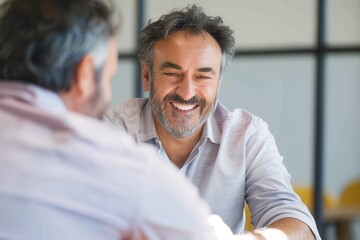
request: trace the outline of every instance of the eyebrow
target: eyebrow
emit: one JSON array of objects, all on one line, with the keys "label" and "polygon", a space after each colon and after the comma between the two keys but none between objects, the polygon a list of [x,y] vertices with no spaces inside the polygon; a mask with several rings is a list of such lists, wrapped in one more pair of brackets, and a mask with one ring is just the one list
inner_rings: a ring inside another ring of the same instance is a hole
[{"label": "eyebrow", "polygon": [[168,61],[164,62],[160,67],[160,70],[162,70],[166,68],[173,68],[177,70],[181,70],[182,69],[181,66],[178,65],[170,62]]},{"label": "eyebrow", "polygon": [[[182,69],[181,66],[178,65],[168,61],[164,62],[160,67],[160,71],[161,70],[168,68],[172,68],[177,70],[181,70]],[[206,73],[209,72],[213,74],[215,74],[215,72],[213,68],[211,67],[205,67],[201,68],[198,68],[197,70],[198,72],[202,72]]]},{"label": "eyebrow", "polygon": [[206,67],[202,68],[198,68],[197,71],[200,72],[206,72],[204,73],[209,72],[211,72],[209,73],[215,74],[215,72],[212,67]]}]

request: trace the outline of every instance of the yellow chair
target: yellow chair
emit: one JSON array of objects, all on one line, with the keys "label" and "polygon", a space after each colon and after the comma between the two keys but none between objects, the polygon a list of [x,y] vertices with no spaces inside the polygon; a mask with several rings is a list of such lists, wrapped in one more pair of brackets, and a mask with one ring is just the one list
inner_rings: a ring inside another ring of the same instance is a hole
[{"label": "yellow chair", "polygon": [[[311,212],[313,212],[314,204],[314,192],[312,187],[308,186],[303,186],[299,185],[297,186],[293,186],[293,188],[296,194],[300,197],[302,201],[308,208]],[[333,208],[337,206],[337,200],[327,192],[325,191],[323,194],[323,199],[324,209],[328,209]]]},{"label": "yellow chair", "polygon": [[336,222],[338,239],[344,239],[349,240],[358,239],[360,238],[356,238],[355,234],[352,230],[351,226],[353,222],[353,220],[358,218],[360,213],[360,178],[352,181],[347,185],[345,187],[340,195],[339,204],[339,211],[340,221]]},{"label": "yellow chair", "polygon": [[250,221],[251,219],[251,213],[249,208],[247,204],[245,202],[245,208],[244,206],[245,212],[246,221],[245,224],[245,231],[252,231],[254,230],[254,226],[252,225]]},{"label": "yellow chair", "polygon": [[360,207],[360,178],[351,182],[345,187],[340,196],[339,204],[342,206],[351,207]]}]

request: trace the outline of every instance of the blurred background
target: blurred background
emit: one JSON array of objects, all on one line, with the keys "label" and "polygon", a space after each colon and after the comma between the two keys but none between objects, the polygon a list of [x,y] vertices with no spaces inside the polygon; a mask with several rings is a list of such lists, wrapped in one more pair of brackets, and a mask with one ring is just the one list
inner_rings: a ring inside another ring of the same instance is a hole
[{"label": "blurred background", "polygon": [[[113,82],[113,106],[121,103],[130,98],[147,96],[141,91],[138,63],[136,54],[138,30],[150,20],[155,21],[163,14],[175,8],[181,8],[194,3],[202,6],[209,15],[221,16],[226,24],[233,28],[236,41],[236,54],[224,76],[220,93],[220,101],[230,109],[243,108],[261,117],[266,121],[277,142],[280,153],[284,156],[284,162],[292,176],[292,185],[321,190],[323,194],[327,194],[335,205],[339,200],[345,188],[350,182],[360,178],[360,0],[221,0],[179,0],[175,1],[163,0],[141,0],[135,1],[115,0],[120,9],[123,21],[122,29],[118,36],[119,52],[119,71]],[[360,240],[360,218],[356,217],[351,219],[350,228],[354,239]],[[325,219],[324,231],[327,239],[336,239],[336,230],[332,223],[328,224]],[[317,219],[326,218],[326,209],[322,212],[314,209],[313,194],[309,203]]]}]

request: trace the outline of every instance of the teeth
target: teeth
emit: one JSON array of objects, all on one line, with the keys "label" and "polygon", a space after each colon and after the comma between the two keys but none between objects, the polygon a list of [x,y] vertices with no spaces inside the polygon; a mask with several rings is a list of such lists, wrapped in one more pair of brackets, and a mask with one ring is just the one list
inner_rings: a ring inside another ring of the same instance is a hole
[{"label": "teeth", "polygon": [[172,103],[174,107],[175,107],[181,110],[187,111],[192,109],[196,106],[194,105],[185,105],[176,103]]}]

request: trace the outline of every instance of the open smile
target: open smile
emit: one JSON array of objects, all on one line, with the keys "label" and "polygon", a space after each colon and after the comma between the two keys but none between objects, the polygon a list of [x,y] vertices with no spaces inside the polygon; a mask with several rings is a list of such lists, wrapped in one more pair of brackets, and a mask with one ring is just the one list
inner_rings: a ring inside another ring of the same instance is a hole
[{"label": "open smile", "polygon": [[194,104],[182,104],[175,102],[170,102],[173,107],[179,110],[184,111],[190,111],[194,109],[200,105]]}]

